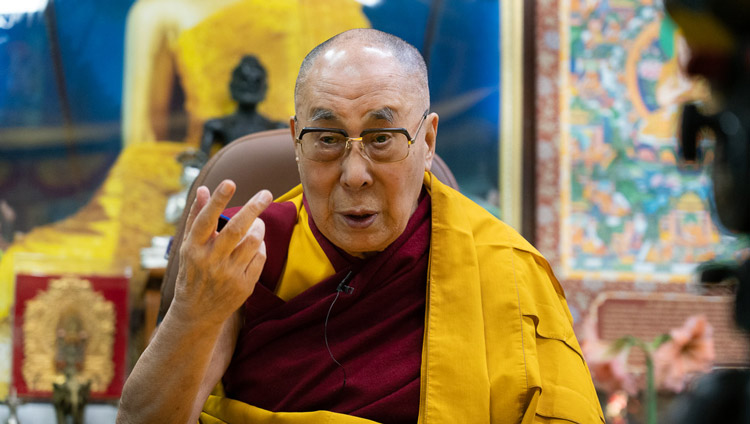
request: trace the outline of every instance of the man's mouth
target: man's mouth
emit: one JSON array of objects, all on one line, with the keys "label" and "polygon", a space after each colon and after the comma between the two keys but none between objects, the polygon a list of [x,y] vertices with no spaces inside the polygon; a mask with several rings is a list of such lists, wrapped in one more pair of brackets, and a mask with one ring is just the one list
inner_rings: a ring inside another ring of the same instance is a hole
[{"label": "man's mouth", "polygon": [[377,215],[376,213],[345,213],[341,215],[345,218],[346,223],[351,227],[358,228],[365,228],[370,226],[374,221]]}]

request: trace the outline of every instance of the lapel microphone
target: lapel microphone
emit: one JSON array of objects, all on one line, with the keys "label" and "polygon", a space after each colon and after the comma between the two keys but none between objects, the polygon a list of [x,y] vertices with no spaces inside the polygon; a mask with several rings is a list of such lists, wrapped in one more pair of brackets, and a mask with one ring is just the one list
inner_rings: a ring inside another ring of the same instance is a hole
[{"label": "lapel microphone", "polygon": [[351,279],[352,273],[352,271],[349,271],[342,281],[338,284],[336,291],[339,292],[343,292],[347,294],[352,294],[355,288],[348,285],[347,286],[347,282]]}]

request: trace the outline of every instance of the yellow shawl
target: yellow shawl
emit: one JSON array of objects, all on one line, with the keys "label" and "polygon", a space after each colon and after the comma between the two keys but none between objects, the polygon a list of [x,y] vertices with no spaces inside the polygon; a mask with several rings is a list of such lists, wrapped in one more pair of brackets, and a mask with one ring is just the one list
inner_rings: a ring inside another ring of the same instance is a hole
[{"label": "yellow shawl", "polygon": [[[544,258],[514,230],[456,191],[444,185],[428,172],[424,182],[431,195],[432,213],[431,247],[421,374],[421,389],[419,423],[536,423],[557,422],[596,423],[604,421],[591,378],[572,328],[572,321],[562,289]],[[306,423],[373,423],[369,420],[326,411],[287,413],[274,413],[223,397],[210,396],[200,417],[200,423],[266,423],[283,424]],[[293,201],[300,207],[302,190],[299,186],[278,200]],[[289,257],[287,269],[300,269],[292,262],[303,261],[309,264],[309,256],[296,254]]]}]

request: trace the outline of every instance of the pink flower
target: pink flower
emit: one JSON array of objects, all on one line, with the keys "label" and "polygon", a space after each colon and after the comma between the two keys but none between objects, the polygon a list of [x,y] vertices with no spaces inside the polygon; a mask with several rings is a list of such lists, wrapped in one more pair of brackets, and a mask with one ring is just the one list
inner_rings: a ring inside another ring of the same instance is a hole
[{"label": "pink flower", "polygon": [[710,371],[715,357],[714,346],[712,335],[713,329],[704,316],[690,316],[682,327],[674,329],[670,332],[671,339],[660,346],[653,354],[653,360],[656,384],[659,389],[663,389],[680,392],[684,389],[687,382],[698,373],[704,373]]},{"label": "pink flower", "polygon": [[588,362],[596,387],[608,393],[623,390],[632,395],[636,395],[638,391],[636,379],[627,370],[627,360],[628,350],[623,350],[616,355],[613,355],[607,360]]},{"label": "pink flower", "polygon": [[628,403],[629,397],[624,391],[616,391],[608,397],[606,405],[604,407],[604,411],[607,423],[616,424],[627,424]]},{"label": "pink flower", "polygon": [[601,341],[597,336],[591,325],[584,324],[584,338],[581,344],[582,351],[589,367],[595,386],[599,389],[608,393],[613,393],[619,390],[623,390],[632,395],[636,395],[638,391],[636,379],[627,371],[627,358],[629,351],[628,349],[622,349],[619,351],[612,351],[610,343]]}]

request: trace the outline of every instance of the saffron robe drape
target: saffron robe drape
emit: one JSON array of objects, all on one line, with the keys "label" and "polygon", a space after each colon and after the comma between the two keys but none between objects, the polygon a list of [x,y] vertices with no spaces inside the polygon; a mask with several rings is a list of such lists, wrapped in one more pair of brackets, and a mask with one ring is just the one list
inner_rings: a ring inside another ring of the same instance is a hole
[{"label": "saffron robe drape", "polygon": [[[419,423],[531,423],[558,422],[594,423],[604,422],[589,372],[572,329],[572,322],[563,291],[544,258],[516,232],[470,200],[441,183],[432,174],[426,173],[424,183],[431,200],[431,240],[426,295],[425,325],[420,380]],[[365,423],[373,421],[327,411],[276,413],[223,397],[210,396],[199,419],[204,423]],[[291,201],[301,210],[302,190],[298,186],[278,200]]]}]

